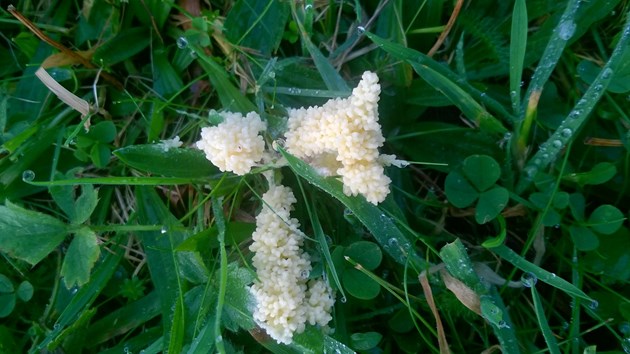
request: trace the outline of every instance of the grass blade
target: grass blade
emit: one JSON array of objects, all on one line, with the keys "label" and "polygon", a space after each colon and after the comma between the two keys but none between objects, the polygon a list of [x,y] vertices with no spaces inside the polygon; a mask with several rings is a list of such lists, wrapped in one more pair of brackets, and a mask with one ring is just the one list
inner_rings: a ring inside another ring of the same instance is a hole
[{"label": "grass blade", "polygon": [[342,202],[361,222],[372,234],[376,240],[391,257],[397,262],[401,264],[411,261],[418,269],[422,269],[426,267],[427,263],[421,256],[417,254],[413,246],[396,226],[390,217],[389,217],[376,206],[368,202],[362,197],[349,197],[344,194],[341,182],[334,178],[325,178],[321,176],[309,165],[280,148],[280,152],[287,160],[291,168],[295,173]]},{"label": "grass blade", "polygon": [[525,57],[527,40],[528,21],[526,4],[525,0],[516,0],[513,11],[511,32],[510,49],[510,95],[514,112],[517,114],[520,106],[521,85],[522,75]]},{"label": "grass blade", "polygon": [[502,104],[487,95],[461,79],[458,75],[445,66],[441,64],[424,54],[417,51],[392,42],[366,31],[365,35],[381,48],[394,57],[407,62],[418,72],[418,66],[423,65],[433,70],[446,78],[453,83],[457,83],[459,87],[470,95],[474,99],[478,101],[505,120],[509,122],[514,121],[514,117],[504,108]]},{"label": "grass blade", "polygon": [[181,352],[184,338],[184,318],[183,297],[181,280],[178,273],[178,267],[174,254],[176,245],[184,241],[184,233],[173,230],[179,226],[177,220],[170,212],[156,193],[155,189],[143,186],[136,189],[138,215],[140,223],[149,224],[163,224],[166,228],[159,231],[147,231],[140,233],[145,251],[147,262],[151,275],[151,279],[159,294],[161,305],[164,330],[164,349],[175,354]]},{"label": "grass blade", "polygon": [[412,65],[417,73],[428,83],[436,89],[441,92],[470,119],[483,131],[490,133],[506,134],[507,130],[496,118],[491,115],[464,90],[444,76],[425,65]]},{"label": "grass blade", "polygon": [[547,344],[550,354],[561,354],[555,337],[549,326],[548,322],[545,316],[544,311],[540,297],[534,285],[531,289],[532,298],[536,315],[538,322],[539,327]]},{"label": "grass blade", "polygon": [[[113,253],[106,253],[105,259],[99,265],[91,276],[90,281],[87,285],[79,289],[77,293],[63,311],[55,323],[53,329],[37,347],[38,350],[44,350],[44,348],[52,351],[55,347],[48,347],[52,342],[57,342],[64,329],[74,323],[81,317],[83,312],[87,311],[105,287],[117,268],[118,264],[124,255],[124,249],[121,247],[111,247],[116,251]],[[113,245],[125,244],[125,240],[121,236],[117,236],[112,242]]]},{"label": "grass blade", "polygon": [[535,154],[527,163],[524,169],[524,173],[516,188],[517,192],[522,192],[527,188],[538,171],[544,169],[550,164],[557,159],[564,148],[577,136],[576,132],[580,130],[585,123],[589,115],[603,95],[614,76],[615,72],[623,62],[630,43],[630,17],[628,17],[625,24],[618,42],[610,58],[581,99],[577,103],[569,114],[546,142],[541,145],[539,149]]},{"label": "grass blade", "polygon": [[212,205],[213,213],[218,230],[218,237],[220,253],[220,273],[218,297],[214,322],[214,338],[215,344],[219,353],[225,353],[226,351],[221,333],[221,315],[223,311],[223,306],[225,301],[225,297],[227,281],[227,258],[225,246],[225,237],[226,225],[223,213],[222,202],[221,198],[212,198]]},{"label": "grass blade", "polygon": [[461,241],[458,238],[455,242],[445,245],[440,251],[440,256],[446,266],[449,273],[466,284],[470,288],[479,296],[482,316],[490,323],[505,353],[518,353],[520,352],[516,338],[515,331],[508,312],[501,298],[496,289],[484,285],[475,271],[471,262]]},{"label": "grass blade", "polygon": [[516,267],[522,270],[522,271],[532,273],[538,279],[564,292],[573,297],[577,297],[587,300],[590,305],[594,300],[581,290],[572,284],[561,278],[555,274],[547,271],[532,263],[526,260],[509,248],[504,245],[497,246],[499,247],[490,248],[491,251]]}]

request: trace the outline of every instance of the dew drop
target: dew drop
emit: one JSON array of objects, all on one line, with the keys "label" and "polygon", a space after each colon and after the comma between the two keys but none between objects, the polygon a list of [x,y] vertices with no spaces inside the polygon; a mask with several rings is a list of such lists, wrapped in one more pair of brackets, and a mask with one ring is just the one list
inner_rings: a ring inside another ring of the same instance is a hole
[{"label": "dew drop", "polygon": [[630,322],[626,321],[623,321],[619,323],[618,328],[621,333],[625,336],[629,336],[630,334]]},{"label": "dew drop", "polygon": [[25,182],[31,182],[35,179],[35,175],[34,171],[30,170],[25,170],[22,175],[22,180]]},{"label": "dew drop", "polygon": [[568,322],[564,321],[563,320],[562,326],[563,330],[567,331],[569,329],[570,325]]},{"label": "dew drop", "polygon": [[305,5],[304,9],[307,11],[312,10],[313,6],[312,4],[308,4],[306,5]]},{"label": "dew drop", "polygon": [[613,72],[613,70],[609,68],[605,68],[602,73],[602,78],[604,79],[608,79],[612,76]]},{"label": "dew drop", "polygon": [[569,118],[574,119],[578,118],[580,116],[581,112],[580,110],[577,110],[570,113]]},{"label": "dew drop", "polygon": [[398,240],[394,238],[392,238],[388,240],[388,244],[390,247],[394,247],[398,245]]},{"label": "dew drop", "polygon": [[598,308],[599,304],[597,300],[592,300],[588,305],[588,307],[592,310],[596,310]]},{"label": "dew drop", "polygon": [[275,71],[271,71],[271,73],[270,71],[268,75],[269,77],[269,78],[273,79],[277,76],[276,75]]},{"label": "dew drop", "polygon": [[525,171],[528,177],[532,178],[537,174],[538,170],[539,169],[534,166],[529,166],[531,167],[527,167]]},{"label": "dew drop", "polygon": [[535,286],[538,280],[538,279],[535,274],[534,274],[530,272],[525,272],[521,277],[521,281],[524,287],[531,288]]},{"label": "dew drop", "polygon": [[564,40],[568,40],[572,37],[575,32],[576,28],[576,23],[570,20],[566,21],[562,22],[559,27],[559,34],[560,38]]},{"label": "dew drop", "polygon": [[509,329],[510,327],[507,323],[506,321],[502,320],[501,320],[497,323],[497,327],[500,328],[505,329]]},{"label": "dew drop", "polygon": [[621,344],[623,349],[626,354],[630,354],[630,338],[624,338],[623,340],[622,338]]},{"label": "dew drop", "polygon": [[565,138],[567,138],[571,137],[572,133],[572,130],[568,128],[566,128],[561,131],[561,136]]},{"label": "dew drop", "polygon": [[300,273],[300,277],[303,279],[308,279],[310,274],[311,273],[307,270],[302,270]]},{"label": "dew drop", "polygon": [[357,29],[357,33],[360,35],[364,34],[365,30],[365,27],[361,26],[358,26]]},{"label": "dew drop", "polygon": [[558,140],[554,140],[552,143],[552,145],[553,147],[558,149],[562,147],[563,144],[562,141]]},{"label": "dew drop", "polygon": [[344,296],[340,299],[341,303],[346,303],[347,302],[347,298]]},{"label": "dew drop", "polygon": [[165,226],[162,226],[160,230],[161,235],[162,234],[166,234],[168,230],[169,229]]},{"label": "dew drop", "polygon": [[185,37],[181,36],[183,37],[178,37],[176,40],[176,44],[179,49],[183,49],[188,47],[188,41]]},{"label": "dew drop", "polygon": [[599,84],[594,87],[594,91],[598,93],[602,91],[603,89],[603,85]]}]

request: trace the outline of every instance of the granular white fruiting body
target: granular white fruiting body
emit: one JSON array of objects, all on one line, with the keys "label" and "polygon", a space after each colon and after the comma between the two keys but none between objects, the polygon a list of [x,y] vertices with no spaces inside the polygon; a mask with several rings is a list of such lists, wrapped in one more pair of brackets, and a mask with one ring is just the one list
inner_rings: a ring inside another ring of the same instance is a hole
[{"label": "granular white fruiting body", "polygon": [[265,146],[264,138],[258,133],[266,130],[266,123],[262,121],[259,115],[254,112],[250,112],[245,116],[239,113],[226,112],[222,112],[223,122],[214,127],[203,127],[201,133],[201,140],[196,143],[197,148],[201,149],[209,160],[223,172],[230,171],[238,175],[243,175],[250,172],[251,168],[263,159]]},{"label": "granular white fruiting body", "polygon": [[252,236],[253,242],[249,249],[254,252],[253,264],[256,269],[258,280],[249,288],[257,303],[253,315],[254,320],[276,341],[287,344],[292,342],[294,333],[303,333],[306,324],[325,326],[332,318],[330,314],[334,301],[330,287],[322,279],[307,281],[311,266],[308,254],[301,249],[305,237],[298,230],[299,222],[289,216],[296,200],[290,188],[282,186],[272,186],[263,196],[264,205],[260,213],[256,218],[256,229]]},{"label": "granular white fruiting body", "polygon": [[384,162],[377,149],[383,145],[384,141],[378,119],[378,102],[381,89],[376,74],[368,71],[362,75],[362,79],[349,97],[344,99],[339,98],[330,100],[320,107],[312,107],[289,110],[288,129],[285,135],[287,151],[309,162],[317,171],[326,176],[340,175],[344,186],[344,192],[347,196],[360,194],[373,204],[381,203],[389,193],[390,179],[384,173]]}]

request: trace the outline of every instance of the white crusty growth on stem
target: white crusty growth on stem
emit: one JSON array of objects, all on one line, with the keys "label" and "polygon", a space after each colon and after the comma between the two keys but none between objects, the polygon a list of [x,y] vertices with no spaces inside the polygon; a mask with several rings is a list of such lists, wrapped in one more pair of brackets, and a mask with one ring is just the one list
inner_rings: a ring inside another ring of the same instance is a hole
[{"label": "white crusty growth on stem", "polygon": [[254,252],[253,264],[257,272],[258,279],[250,289],[256,300],[256,307],[253,314],[255,321],[273,338],[279,342],[288,344],[292,342],[293,334],[303,332],[306,324],[326,326],[332,318],[330,314],[334,301],[331,295],[332,290],[323,279],[307,281],[311,266],[308,254],[300,250],[305,238],[298,229],[300,223],[289,215],[296,200],[290,188],[272,185],[263,196],[264,205],[260,213],[256,218],[256,229],[252,236],[253,242],[249,249]]},{"label": "white crusty growth on stem", "polygon": [[373,205],[382,202],[389,193],[389,185],[391,181],[384,173],[384,165],[399,165],[393,156],[379,154],[378,148],[382,146],[384,141],[378,121],[378,102],[381,89],[376,74],[368,71],[363,74],[362,79],[347,99],[331,99],[322,106],[289,110],[288,129],[285,135],[287,150],[296,156],[305,159],[323,175],[328,176],[337,174],[341,176],[345,195],[363,194]]},{"label": "white crusty growth on stem", "polygon": [[208,127],[202,128],[201,135],[201,140],[196,143],[197,148],[203,150],[209,160],[222,171],[230,171],[239,175],[243,175],[249,172],[254,165],[263,159],[265,148],[265,143],[263,137],[258,133],[266,129],[266,123],[262,121],[259,115],[254,112],[250,112],[244,117],[241,113],[221,112],[224,121],[215,127]]}]

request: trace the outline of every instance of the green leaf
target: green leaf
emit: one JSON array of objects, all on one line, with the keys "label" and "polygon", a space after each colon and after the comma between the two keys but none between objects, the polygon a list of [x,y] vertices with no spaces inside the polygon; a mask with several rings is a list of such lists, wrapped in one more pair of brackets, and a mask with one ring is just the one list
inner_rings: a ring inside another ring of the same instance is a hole
[{"label": "green leaf", "polygon": [[2,274],[0,274],[0,293],[11,293],[15,290],[13,285],[9,278]]},{"label": "green leaf", "polygon": [[100,250],[96,234],[87,227],[83,227],[76,232],[65,256],[61,271],[66,287],[69,289],[74,286],[80,287],[88,282],[90,278],[90,274],[93,267],[100,254]]},{"label": "green leaf", "polygon": [[93,60],[97,65],[102,65],[108,67],[123,61],[129,59],[143,50],[149,45],[151,36],[149,34],[146,27],[137,27],[135,28],[128,28],[120,32],[120,34],[99,46],[94,53]]},{"label": "green leaf", "polygon": [[163,143],[156,144],[134,145],[118,149],[114,151],[114,155],[118,157],[121,161],[130,166],[141,171],[172,177],[193,178],[207,178],[220,172],[215,166],[206,159],[202,151],[195,149],[169,147]]},{"label": "green leaf", "polygon": [[380,285],[372,279],[369,276],[358,270],[353,268],[349,268],[344,271],[342,275],[342,282],[347,292],[358,299],[367,300],[374,299],[380,292]]},{"label": "green leaf", "polygon": [[479,197],[479,193],[458,170],[454,170],[448,174],[445,180],[445,191],[448,201],[455,206],[459,208],[464,208],[470,206]]},{"label": "green leaf", "polygon": [[369,350],[375,348],[382,339],[383,335],[377,332],[367,332],[365,333],[353,333],[350,337],[351,342],[351,346],[356,350]]},{"label": "green leaf", "polygon": [[13,293],[0,293],[0,318],[3,318],[9,316],[15,307],[16,301],[16,295]]},{"label": "green leaf", "polygon": [[98,193],[91,184],[81,185],[82,193],[76,200],[74,211],[73,215],[70,215],[70,219],[71,223],[75,224],[81,224],[88,220],[91,215],[95,209],[98,203]]},{"label": "green leaf", "polygon": [[598,233],[608,235],[617,231],[624,222],[625,218],[620,210],[611,205],[601,205],[593,211],[587,222],[588,226]]},{"label": "green leaf", "polygon": [[238,0],[233,6],[226,18],[223,26],[227,39],[238,46],[254,49],[258,53],[263,56],[270,56],[272,52],[276,50],[282,38],[284,31],[286,22],[289,16],[289,7],[287,2],[276,0],[267,1],[247,0]]},{"label": "green leaf", "polygon": [[34,289],[33,285],[29,282],[28,281],[24,281],[20,283],[16,292],[17,297],[21,300],[25,302],[29,301],[32,297],[34,293]]},{"label": "green leaf", "polygon": [[249,270],[238,266],[238,263],[232,261],[227,268],[227,283],[225,297],[225,301],[223,309],[226,318],[235,323],[241,328],[248,330],[254,329],[255,325],[251,313],[251,305],[254,300],[250,291],[249,287],[255,278],[255,274]]},{"label": "green leaf", "polygon": [[100,143],[95,143],[90,150],[90,158],[96,167],[101,168],[106,167],[109,161],[111,155],[111,151],[107,145]]},{"label": "green leaf", "polygon": [[362,265],[365,269],[372,270],[376,269],[380,265],[382,258],[382,253],[380,247],[376,244],[372,242],[368,241],[359,241],[353,243],[349,246],[345,248],[344,255],[351,258],[356,262]]},{"label": "green leaf", "polygon": [[617,168],[614,164],[607,162],[603,162],[595,165],[590,171],[581,173],[573,173],[567,174],[563,176],[563,180],[573,182],[579,184],[580,186],[589,185],[595,185],[602,184],[607,182],[615,176],[617,172]]},{"label": "green leaf", "polygon": [[163,49],[153,50],[153,57],[152,55],[153,63],[152,67],[153,69],[153,88],[155,92],[164,97],[168,97],[173,94],[181,90],[184,86],[182,80],[171,64],[170,60],[169,60],[167,51]]},{"label": "green leaf", "polygon": [[626,228],[620,228],[616,233],[607,237],[601,237],[599,241],[600,245],[596,252],[588,252],[584,258],[584,265],[587,270],[595,274],[601,274],[602,281],[606,284],[615,283],[625,284],[630,278],[630,231]]},{"label": "green leaf", "polygon": [[234,112],[247,113],[256,110],[256,107],[235,87],[230,78],[224,69],[205,53],[205,51],[196,46],[191,46],[189,47],[197,56],[199,65],[206,71],[208,78],[211,82],[219,97],[222,107],[227,110]]},{"label": "green leaf", "polygon": [[500,186],[495,186],[495,187],[480,194],[476,207],[475,219],[479,224],[483,224],[496,218],[505,207],[509,200],[509,192],[504,188]]},{"label": "green leaf", "polygon": [[571,226],[569,229],[570,235],[576,248],[581,251],[591,251],[597,249],[599,245],[599,240],[596,234],[592,232],[589,228],[578,226]]},{"label": "green leaf", "polygon": [[584,196],[580,193],[572,193],[569,197],[569,206],[572,214],[575,219],[580,222],[585,220],[585,201]]},{"label": "green leaf", "polygon": [[476,187],[478,191],[482,192],[487,190],[495,184],[499,178],[501,173],[500,167],[496,161],[492,157],[484,155],[472,155],[464,160],[462,168],[464,174],[471,183]]},{"label": "green leaf", "polygon": [[[614,72],[614,75],[607,89],[609,92],[622,94],[625,93],[630,92],[630,65],[628,65],[628,61],[630,58],[630,54],[626,53],[620,69]],[[601,70],[601,67],[591,61],[583,60],[578,64],[577,69],[578,73],[581,79],[588,84],[591,84],[595,79]]]},{"label": "green leaf", "polygon": [[48,215],[41,213],[24,209],[7,201],[5,206],[0,206],[0,251],[8,253],[10,256],[21,259],[33,265],[37,264],[58,246],[64,239],[68,231],[66,225],[62,222]]}]

